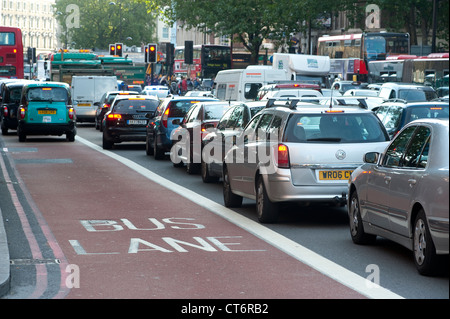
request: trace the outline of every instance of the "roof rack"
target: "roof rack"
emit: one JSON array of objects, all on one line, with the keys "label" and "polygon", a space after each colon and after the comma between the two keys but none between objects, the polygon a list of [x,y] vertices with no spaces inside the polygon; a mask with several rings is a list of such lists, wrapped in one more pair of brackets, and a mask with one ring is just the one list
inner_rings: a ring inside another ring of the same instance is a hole
[{"label": "roof rack", "polygon": [[389,99],[384,102],[394,102],[407,103],[408,101],[403,99],[395,98],[391,99]]},{"label": "roof rack", "polygon": [[[287,98],[269,98],[265,108],[280,106],[288,107],[294,110],[299,102],[308,102],[312,104],[321,105],[329,105],[331,109],[332,105],[349,106],[357,106],[363,109],[369,109],[369,106],[367,102],[368,97],[344,97],[343,96],[330,98],[331,97],[309,97]],[[355,101],[355,103],[349,103],[350,100]],[[326,103],[319,103],[322,101],[326,101]],[[275,102],[282,102],[276,104]]]},{"label": "roof rack", "polygon": [[[322,99],[319,97],[303,97],[299,98],[269,98],[265,107],[267,108],[279,106],[284,107],[288,107],[291,109],[296,109],[298,103],[302,101],[309,102],[313,104],[319,104],[311,101],[316,101]],[[279,102],[283,102],[285,103],[276,104],[274,103],[278,101]]]}]

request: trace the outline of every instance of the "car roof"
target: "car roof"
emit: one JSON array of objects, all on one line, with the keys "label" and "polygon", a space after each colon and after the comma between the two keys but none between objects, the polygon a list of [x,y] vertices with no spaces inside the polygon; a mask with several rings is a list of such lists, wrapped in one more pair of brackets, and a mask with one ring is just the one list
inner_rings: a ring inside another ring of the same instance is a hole
[{"label": "car roof", "polygon": [[384,102],[379,106],[387,105],[391,105],[400,106],[406,108],[413,107],[434,106],[449,106],[449,103],[444,101],[413,101],[415,102],[400,101],[396,100],[390,101],[389,100]]},{"label": "car roof", "polygon": [[427,90],[434,90],[432,87],[425,85],[411,83],[395,82],[386,82],[381,85],[381,88],[388,87],[395,87],[414,88],[423,88]]},{"label": "car roof", "polygon": [[269,106],[262,110],[271,110],[287,112],[292,113],[315,113],[319,114],[342,113],[353,113],[357,114],[364,113],[374,113],[370,110],[353,106],[334,106],[331,108],[325,105],[321,105],[313,103],[303,102],[298,102],[295,106],[281,105]]},{"label": "car roof", "polygon": [[25,84],[26,87],[59,87],[70,88],[69,84],[62,82],[53,82],[55,81],[47,82],[40,82],[32,81],[30,82]]},{"label": "car roof", "polygon": [[107,95],[114,94],[119,94],[121,93],[134,95],[140,94],[135,91],[125,91],[121,90],[123,91],[109,91],[108,90]]},{"label": "car roof", "polygon": [[117,95],[115,99],[116,101],[119,100],[136,99],[141,99],[158,101],[160,100],[156,97],[152,95],[148,95],[132,94],[132,96],[128,95]]}]

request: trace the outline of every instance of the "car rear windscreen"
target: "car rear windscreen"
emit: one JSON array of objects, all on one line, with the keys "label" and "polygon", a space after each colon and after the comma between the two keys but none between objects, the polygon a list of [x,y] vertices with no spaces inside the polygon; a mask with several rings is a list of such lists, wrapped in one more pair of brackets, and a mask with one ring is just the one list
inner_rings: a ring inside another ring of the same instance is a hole
[{"label": "car rear windscreen", "polygon": [[34,88],[30,88],[27,93],[27,97],[28,101],[39,101],[60,102],[66,102],[68,99],[68,94],[66,89],[61,87],[38,87]]},{"label": "car rear windscreen", "polygon": [[127,99],[118,101],[114,104],[113,111],[117,113],[128,114],[132,114],[142,112],[154,112],[159,105],[159,101],[155,100],[139,99]]},{"label": "car rear windscreen", "polygon": [[322,114],[294,114],[289,120],[287,124],[283,141],[288,142],[311,143],[354,143],[377,142],[389,141],[389,138],[381,122],[371,113],[356,114],[346,113],[324,113]]}]

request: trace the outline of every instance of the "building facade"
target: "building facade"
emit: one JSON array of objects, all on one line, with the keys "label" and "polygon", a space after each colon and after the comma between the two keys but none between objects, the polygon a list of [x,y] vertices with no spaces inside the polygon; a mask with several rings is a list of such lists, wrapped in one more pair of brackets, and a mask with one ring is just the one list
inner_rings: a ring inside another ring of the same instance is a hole
[{"label": "building facade", "polygon": [[0,25],[6,26],[17,27],[21,28],[23,37],[23,42],[24,48],[31,47],[35,47],[37,52],[48,52],[54,50],[58,46],[56,33],[58,29],[57,23],[53,15],[54,10],[52,6],[56,0],[0,0]]}]

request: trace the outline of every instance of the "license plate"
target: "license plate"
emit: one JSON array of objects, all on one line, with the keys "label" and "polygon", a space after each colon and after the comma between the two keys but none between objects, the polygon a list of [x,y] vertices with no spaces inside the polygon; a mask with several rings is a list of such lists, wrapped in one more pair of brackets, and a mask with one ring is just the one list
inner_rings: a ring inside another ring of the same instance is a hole
[{"label": "license plate", "polygon": [[57,113],[56,110],[38,110],[38,114],[41,115],[50,115],[54,114],[53,115]]},{"label": "license plate", "polygon": [[347,180],[349,179],[352,172],[352,170],[321,170],[323,171],[319,171],[319,180],[326,180],[324,181],[333,180]]},{"label": "license plate", "polygon": [[147,120],[129,120],[128,119],[127,124],[132,125],[145,125],[147,124]]},{"label": "license plate", "polygon": [[78,103],[78,106],[85,107],[89,107],[92,105],[89,103]]}]

